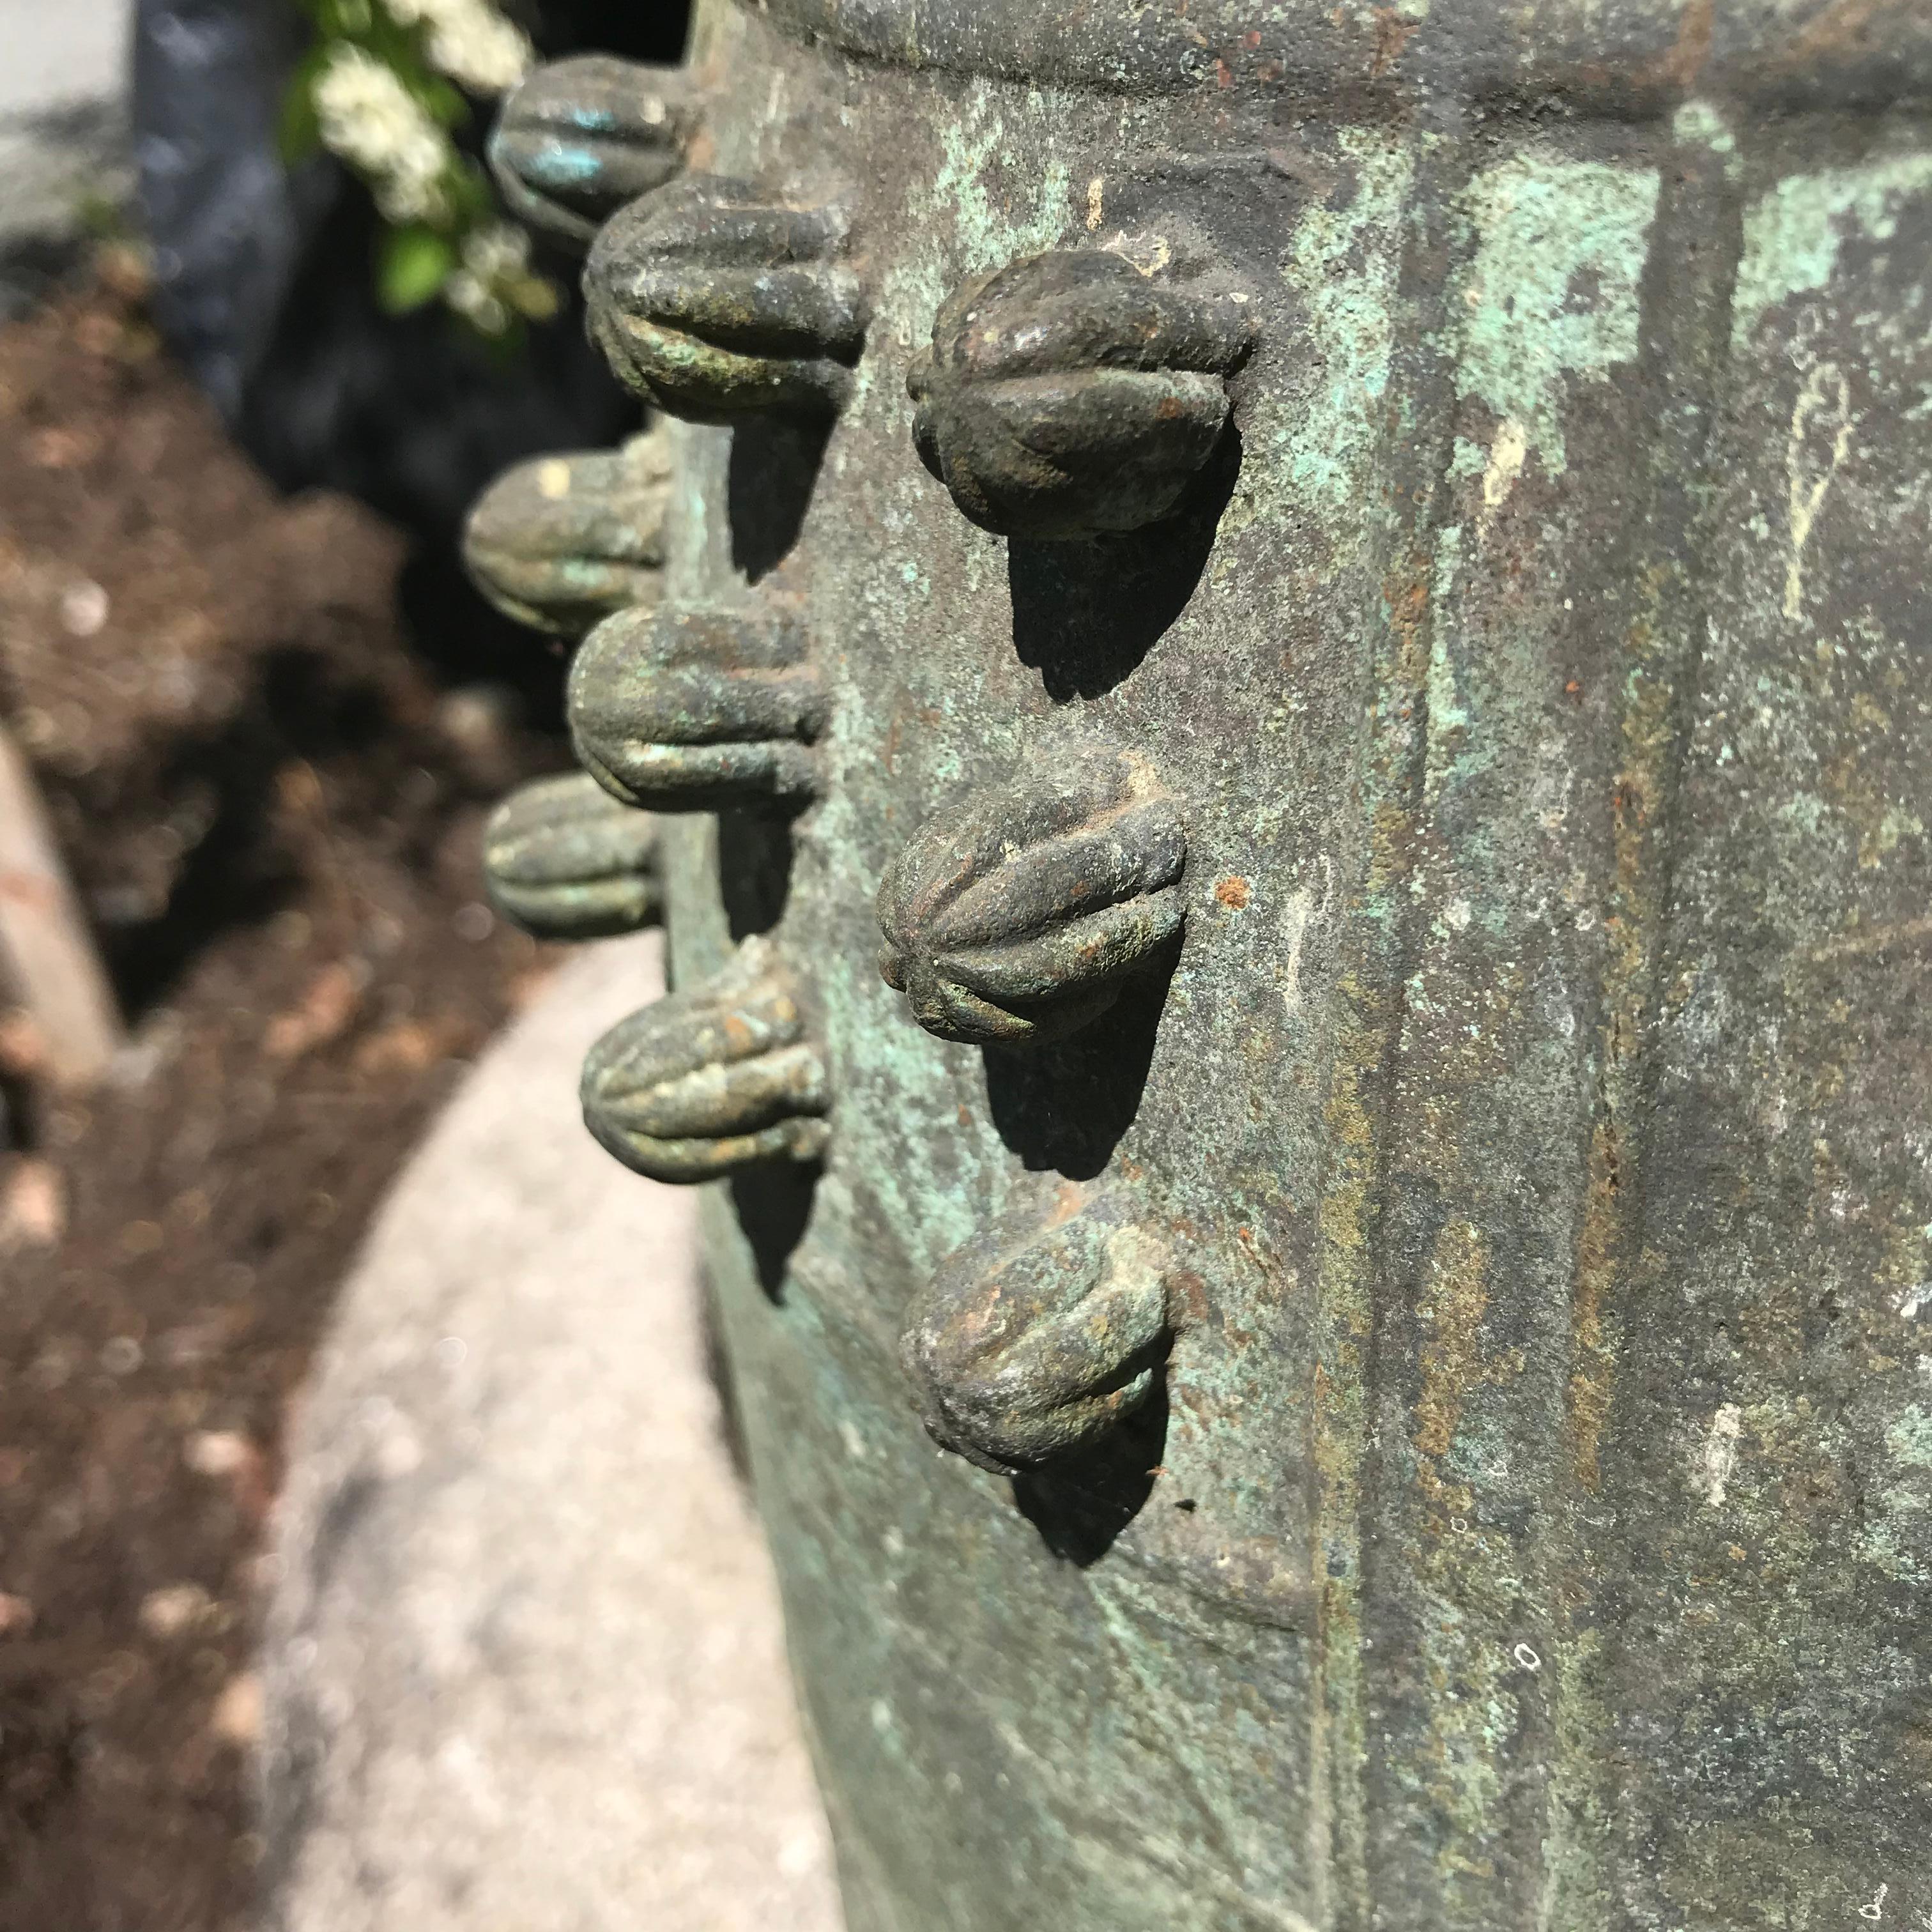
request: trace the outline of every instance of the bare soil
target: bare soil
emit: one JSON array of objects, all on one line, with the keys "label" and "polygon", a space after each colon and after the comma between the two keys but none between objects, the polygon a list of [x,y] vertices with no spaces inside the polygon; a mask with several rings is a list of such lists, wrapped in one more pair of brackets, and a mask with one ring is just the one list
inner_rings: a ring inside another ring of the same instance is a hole
[{"label": "bare soil", "polygon": [[345,1268],[386,1184],[465,1065],[549,964],[483,906],[476,853],[486,804],[514,778],[560,762],[554,740],[519,730],[494,692],[440,686],[412,654],[395,613],[399,536],[344,498],[280,499],[229,444],[212,412],[158,349],[132,268],[109,260],[96,282],[0,332],[0,714],[31,756],[136,1031],[115,1076],[98,1092],[61,1099],[36,1084],[32,1038],[0,1017],[0,1927],[5,1932],[222,1932],[244,1920],[253,1863],[248,1755],[260,1716],[250,1650],[267,1576],[262,1540],[290,1408]]}]

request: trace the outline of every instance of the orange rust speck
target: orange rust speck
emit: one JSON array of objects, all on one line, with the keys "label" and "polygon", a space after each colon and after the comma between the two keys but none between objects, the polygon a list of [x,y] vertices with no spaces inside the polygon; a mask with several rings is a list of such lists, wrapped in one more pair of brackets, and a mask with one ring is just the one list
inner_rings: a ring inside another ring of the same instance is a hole
[{"label": "orange rust speck", "polygon": [[1400,60],[1408,41],[1418,29],[1420,22],[1402,19],[1393,6],[1382,6],[1373,10],[1374,46],[1370,68],[1370,78],[1380,79]]},{"label": "orange rust speck", "polygon": [[1245,910],[1251,902],[1252,890],[1249,880],[1239,875],[1231,875],[1219,881],[1215,889],[1215,897],[1220,904],[1234,910]]},{"label": "orange rust speck", "polygon": [[1210,1307],[1206,1282],[1201,1275],[1191,1270],[1180,1270],[1172,1278],[1171,1288],[1175,1304],[1189,1324],[1203,1324],[1208,1318]]}]

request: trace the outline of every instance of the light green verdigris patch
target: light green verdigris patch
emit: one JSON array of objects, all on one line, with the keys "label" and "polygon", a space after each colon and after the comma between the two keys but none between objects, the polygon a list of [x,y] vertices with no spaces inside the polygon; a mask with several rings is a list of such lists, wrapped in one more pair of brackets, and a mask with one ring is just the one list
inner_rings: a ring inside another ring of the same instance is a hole
[{"label": "light green verdigris patch", "polygon": [[1657,170],[1560,160],[1534,154],[1517,157],[1478,176],[1468,192],[1465,208],[1478,244],[1462,293],[1458,392],[1484,401],[1552,476],[1568,466],[1562,416],[1571,379],[1602,379],[1636,357],[1640,347],[1640,290],[1660,188]]},{"label": "light green verdigris patch", "polygon": [[916,200],[930,215],[946,214],[953,223],[968,272],[980,272],[1010,259],[1049,248],[1059,239],[1069,209],[1070,172],[1064,160],[1051,157],[1042,169],[1031,212],[1017,219],[1000,207],[987,190],[988,166],[1010,146],[1004,122],[989,105],[989,91],[982,85],[976,87],[964,117],[943,131],[944,161],[927,194]]},{"label": "light green verdigris patch", "polygon": [[1328,514],[1357,506],[1375,453],[1394,341],[1392,305],[1399,261],[1399,211],[1408,190],[1414,165],[1411,152],[1364,130],[1348,130],[1340,136],[1340,146],[1356,170],[1354,195],[1345,208],[1316,205],[1300,219],[1282,276],[1306,308],[1310,343],[1322,370],[1318,383],[1276,427],[1270,438],[1294,491]]},{"label": "light green verdigris patch", "polygon": [[1886,1575],[1918,1586],[1932,1583],[1932,1486],[1924,1478],[1932,1470],[1932,1412],[1918,1404],[1909,1404],[1886,1430],[1886,1448],[1894,1464],[1908,1479],[1880,1491],[1878,1500],[1882,1512],[1862,1529],[1857,1544],[1861,1556]]},{"label": "light green verdigris patch", "polygon": [[[912,248],[892,267],[879,293],[878,320],[908,348],[916,349],[927,339],[937,312],[964,274],[980,274],[1004,262],[1050,249],[1061,242],[1072,216],[1071,176],[1066,161],[1054,155],[1028,175],[1028,193],[1017,203],[994,196],[989,184],[992,170],[1016,149],[1035,153],[1043,136],[1050,143],[1054,118],[1051,95],[1042,91],[1028,98],[1028,116],[1040,124],[1014,136],[983,82],[970,92],[958,118],[940,129],[941,158],[929,182],[910,183],[906,206],[906,232],[928,238],[926,247]],[[877,358],[868,357],[860,371],[855,406],[862,402],[877,371]]]},{"label": "light green verdigris patch", "polygon": [[[1426,680],[1430,730],[1432,739],[1441,742],[1458,733],[1467,733],[1472,720],[1459,691],[1448,626],[1437,626],[1431,633]],[[1463,561],[1463,530],[1460,525],[1450,525],[1442,530],[1438,538],[1432,594],[1438,605],[1448,605]]]},{"label": "light green verdigris patch", "polygon": [[1743,250],[1733,305],[1732,352],[1742,352],[1766,313],[1798,294],[1828,286],[1844,242],[1855,229],[1871,241],[1887,242],[1895,232],[1902,203],[1932,190],[1932,154],[1900,156],[1862,167],[1832,170],[1789,178],[1760,197],[1745,214]]},{"label": "light green verdigris patch", "polygon": [[1888,1449],[1895,1462],[1907,1468],[1932,1471],[1932,1412],[1918,1405],[1909,1405],[1887,1430]]},{"label": "light green verdigris patch", "polygon": [[1694,99],[1684,103],[1673,115],[1672,130],[1674,139],[1681,145],[1703,146],[1714,153],[1728,156],[1736,152],[1736,140],[1726,118],[1718,106],[1704,99]]}]

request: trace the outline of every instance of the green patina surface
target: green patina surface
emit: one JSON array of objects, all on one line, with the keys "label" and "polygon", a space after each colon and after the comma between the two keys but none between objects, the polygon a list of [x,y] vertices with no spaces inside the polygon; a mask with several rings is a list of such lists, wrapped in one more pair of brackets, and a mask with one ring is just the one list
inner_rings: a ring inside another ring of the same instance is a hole
[{"label": "green patina surface", "polygon": [[[1604,377],[1635,359],[1639,344],[1638,289],[1646,262],[1660,182],[1656,170],[1572,161],[1528,152],[1479,176],[1467,195],[1468,217],[1476,238],[1473,261],[1460,295],[1459,391],[1485,403],[1498,421],[1497,438],[1482,467],[1498,477],[1484,492],[1489,508],[1504,477],[1512,484],[1527,454],[1535,454],[1550,476],[1562,476],[1570,461],[1564,423],[1575,382]],[[1459,472],[1474,459],[1457,449]]]},{"label": "green patina surface", "polygon": [[1757,199],[1744,214],[1743,254],[1734,300],[1735,348],[1742,355],[1765,315],[1798,295],[1828,289],[1845,242],[1855,236],[1880,244],[1898,238],[1901,212],[1932,189],[1932,155],[1906,154],[1866,166],[1798,173],[1780,182]]},{"label": "green patina surface", "polygon": [[[832,1074],[832,1151],[774,1245],[752,1180],[709,1210],[712,1269],[858,1932],[1000,1932],[1016,1924],[1207,1932],[1735,1932],[1932,1919],[1932,1203],[1924,1097],[1932,1088],[1932,702],[1924,688],[1932,167],[1901,121],[1860,160],[1846,54],[1820,29],[1797,68],[1822,120],[1774,128],[1724,88],[1758,85],[1733,44],[1787,49],[1778,9],[1734,10],[1701,56],[1695,17],[1658,4],[1522,9],[1541,38],[1464,8],[1192,10],[1083,9],[1077,59],[1065,10],[785,2],[776,16],[846,34],[862,61],[718,4],[706,28],[719,168],[841,183],[855,211],[869,334],[787,554],[754,585],[735,552],[730,434],[685,431],[670,595],[687,602],[780,598],[810,626],[831,702],[818,802],[796,820],[673,830],[668,884],[680,977],[712,972],[748,921],[721,885],[748,837],[790,865],[782,903],[758,916],[794,962]],[[1113,246],[1148,261],[1198,248],[1255,301],[1257,349],[1232,387],[1244,458],[1217,520],[1074,558],[970,529],[909,448],[906,375],[940,304],[969,275],[1051,248]],[[1186,810],[1186,938],[1154,1009],[1032,1064],[927,1036],[876,976],[873,896],[889,863],[952,800],[1101,740],[1146,756]],[[917,1432],[895,1354],[902,1314],[960,1244],[1070,1182],[1128,1190],[1146,1223],[1196,1258],[1201,1304],[1174,1342],[1162,1426],[1139,1466],[1012,1482],[934,1458]],[[1574,114],[1538,123],[1498,108],[1546,103],[1556,73]],[[1301,76],[1292,143],[1276,110]]]}]

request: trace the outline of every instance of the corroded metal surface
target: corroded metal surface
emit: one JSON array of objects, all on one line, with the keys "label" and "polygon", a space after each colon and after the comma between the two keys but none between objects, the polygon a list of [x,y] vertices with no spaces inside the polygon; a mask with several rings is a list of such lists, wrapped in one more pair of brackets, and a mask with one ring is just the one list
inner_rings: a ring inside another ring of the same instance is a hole
[{"label": "corroded metal surface", "polygon": [[572,665],[568,694],[574,740],[582,764],[611,794],[627,804],[670,811],[706,810],[749,800],[804,801],[815,790],[816,762],[812,747],[824,727],[826,700],[802,627],[776,611],[752,616],[730,610],[682,610],[621,613],[601,626],[585,640]]},{"label": "corroded metal surface", "polygon": [[653,924],[662,904],[656,856],[656,827],[648,815],[614,800],[587,774],[572,774],[529,782],[512,794],[493,813],[484,834],[484,866],[490,895],[498,909],[525,929],[545,938],[575,941],[620,935]]},{"label": "corroded metal surface", "polygon": [[828,1082],[824,1052],[811,1036],[793,976],[770,940],[747,939],[718,974],[632,1016],[604,1037],[587,1058],[582,1088],[586,1123],[601,1143],[619,1160],[652,1178],[677,1184],[712,1180],[768,1160],[815,1161],[827,1141]]},{"label": "corroded metal surface", "polygon": [[992,1472],[1010,1474],[1052,1465],[1112,1436],[1154,1398],[1175,1318],[1170,1304],[1176,1265],[1160,1233],[1133,1221],[1130,1195],[1099,1193],[1070,1184],[1044,1217],[1029,1206],[949,1258],[932,1287],[909,1310],[902,1354],[928,1432],[942,1445]]},{"label": "corroded metal surface", "polygon": [[841,259],[848,232],[844,212],[836,206],[798,205],[730,177],[694,174],[614,216],[593,244],[586,272],[586,288],[596,292],[590,326],[618,375],[647,400],[694,420],[724,420],[765,410],[822,416],[836,410],[850,394],[850,369],[863,340],[864,304],[858,280]]},{"label": "corroded metal surface", "polygon": [[734,1176],[706,1211],[722,1322],[860,1932],[1321,1928],[1321,1932],[1700,1932],[1932,1922],[1932,731],[1924,561],[1932,535],[1932,17],[1907,0],[1436,0],[1370,8],[1130,0],[716,0],[694,49],[685,174],[613,218],[590,256],[598,328],[620,374],[682,416],[662,605],[607,619],[572,681],[578,742],[614,794],[667,812],[661,855],[680,993],[599,1052],[586,1095],[606,1144],[651,1172]]},{"label": "corroded metal surface", "polygon": [[934,322],[932,350],[915,364],[908,387],[920,406],[913,425],[914,440],[928,468],[945,482],[964,514],[994,532],[1036,540],[1076,539],[1138,530],[1171,516],[1223,440],[1231,412],[1223,378],[1238,368],[1251,347],[1244,291],[1193,292],[1104,250],[1028,256],[971,280],[944,306]]},{"label": "corroded metal surface", "polygon": [[601,619],[619,610],[656,605],[664,560],[663,530],[671,471],[668,434],[662,427],[614,452],[590,452],[551,455],[521,464],[500,477],[472,508],[464,534],[464,560],[478,588],[506,614],[536,628],[568,638],[578,637]]},{"label": "corroded metal surface", "polygon": [[1086,1027],[1115,1004],[1124,980],[1170,953],[1184,922],[1186,841],[1178,804],[1142,760],[1102,743],[1081,742],[1051,768],[1023,770],[934,818],[896,860],[880,889],[881,972],[887,983],[906,993],[913,1016],[938,1038],[983,1045],[1039,1043]]},{"label": "corroded metal surface", "polygon": [[509,206],[524,220],[560,240],[587,244],[607,220],[638,196],[665,185],[682,172],[686,147],[700,133],[701,104],[682,70],[661,68],[592,54],[558,62],[534,74],[506,105],[490,142],[490,158]]}]

